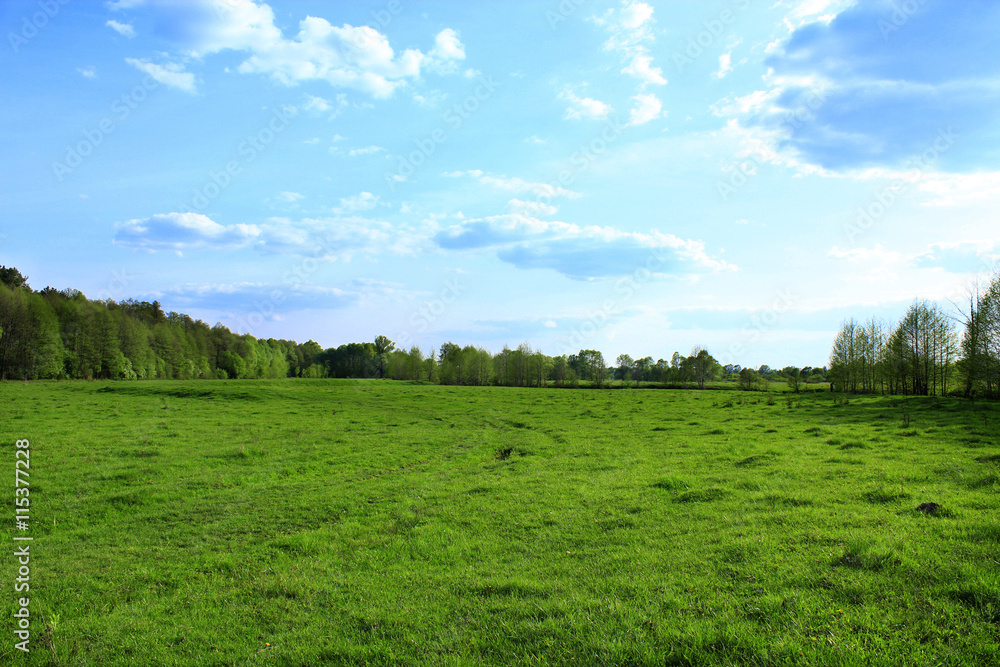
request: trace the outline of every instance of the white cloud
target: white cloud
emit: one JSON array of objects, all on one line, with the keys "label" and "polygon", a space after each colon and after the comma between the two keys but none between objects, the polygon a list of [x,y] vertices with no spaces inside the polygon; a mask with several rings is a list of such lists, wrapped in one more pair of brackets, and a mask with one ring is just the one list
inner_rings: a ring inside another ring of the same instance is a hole
[{"label": "white cloud", "polygon": [[108,0],[107,4],[108,8],[114,11],[125,9],[127,9],[146,4],[147,0]]},{"label": "white cloud", "polygon": [[645,48],[641,44],[652,41],[653,37],[650,27],[654,10],[652,6],[645,3],[626,0],[619,11],[610,8],[603,16],[592,19],[596,23],[607,29],[611,34],[604,46],[605,50],[622,52],[630,56],[635,55],[637,49],[644,54]]},{"label": "white cloud", "polygon": [[[422,69],[449,74],[465,56],[464,47],[453,29],[445,28],[434,37],[434,44],[427,53],[411,48],[398,53],[391,47],[387,37],[371,26],[333,25],[325,19],[309,15],[299,21],[295,35],[286,37],[276,25],[274,12],[268,4],[258,4],[252,0],[199,1],[149,0],[143,4],[152,9],[152,18],[164,26],[181,42],[182,55],[192,59],[228,50],[248,53],[247,57],[236,69],[242,74],[264,74],[280,84],[291,86],[308,81],[325,81],[334,87],[356,89],[377,98],[390,97],[396,89],[420,78]],[[121,9],[133,4],[117,3],[113,8]]]},{"label": "white cloud", "polygon": [[338,214],[353,213],[372,209],[378,205],[380,198],[369,192],[365,191],[350,197],[340,199],[340,205],[333,210]]},{"label": "white cloud", "polygon": [[719,70],[713,75],[720,80],[732,71],[731,52],[727,52],[719,55]]},{"label": "white cloud", "polygon": [[304,195],[296,192],[284,191],[277,196],[278,200],[288,203],[293,203],[304,198]]},{"label": "white cloud", "polygon": [[576,95],[571,91],[567,89],[559,94],[559,99],[569,102],[569,106],[566,111],[565,118],[570,119],[578,119],[601,120],[606,118],[614,110],[611,106],[601,101],[589,97],[581,98]]},{"label": "white cloud", "polygon": [[626,0],[618,11],[609,9],[602,17],[592,19],[611,33],[604,45],[604,49],[618,54],[628,64],[620,71],[640,81],[640,91],[650,85],[665,85],[668,81],[663,77],[661,68],[655,67],[647,45],[654,43],[654,36],[652,28],[654,8],[646,3]]},{"label": "white cloud", "polygon": [[239,224],[226,226],[220,225],[204,215],[192,213],[174,213],[158,214],[147,218],[130,220],[116,225],[114,241],[116,245],[152,252],[159,251],[172,251],[179,252],[192,249],[228,249],[246,246],[261,235],[261,229],[254,225]]},{"label": "white cloud", "polygon": [[328,111],[332,108],[328,101],[323,98],[307,95],[307,101],[303,108],[304,110],[309,111],[323,112]]},{"label": "white cloud", "polygon": [[415,255],[429,244],[430,231],[419,225],[397,227],[384,221],[352,215],[340,215],[332,218],[304,219],[298,222],[282,218],[272,218],[263,226],[261,236],[254,245],[257,250],[266,254],[308,256],[329,261],[349,261],[357,254],[375,257],[386,253],[394,255]]},{"label": "white cloud", "polygon": [[652,66],[652,58],[647,55],[636,55],[628,66],[623,69],[622,72],[640,80],[642,83],[641,88],[645,88],[648,85],[663,85],[667,84],[667,80],[662,76],[662,69]]},{"label": "white cloud", "polygon": [[498,190],[515,193],[527,193],[548,199],[558,196],[570,198],[576,198],[581,196],[579,193],[546,183],[526,181],[517,177],[498,176],[485,173],[480,170],[445,172],[444,176],[453,178],[469,176],[478,180],[481,184],[486,185]]},{"label": "white cloud", "polygon": [[355,157],[374,154],[385,150],[383,147],[373,145],[365,147],[352,149],[347,153],[351,157]]},{"label": "white cloud", "polygon": [[126,58],[127,63],[145,73],[161,84],[192,94],[197,93],[194,73],[185,72],[183,65],[168,62],[164,65],[157,65],[146,60]]},{"label": "white cloud", "polygon": [[531,216],[549,216],[553,215],[558,211],[558,207],[539,201],[526,201],[514,198],[510,200],[507,206],[508,210],[512,213]]},{"label": "white cloud", "polygon": [[[375,256],[385,253],[400,255],[413,255],[430,244],[430,238],[438,226],[422,224],[396,227],[384,221],[351,215],[295,221],[284,218],[271,218],[259,225],[220,225],[204,215],[192,213],[166,213],[116,224],[114,243],[119,246],[148,252],[217,251],[252,247],[263,254],[307,256],[328,261],[349,260],[358,253]],[[344,199],[345,209],[354,206],[359,209],[371,208],[379,199],[368,193],[362,193],[356,197]]]},{"label": "white cloud", "polygon": [[885,250],[879,243],[872,248],[860,247],[843,250],[835,246],[828,252],[828,256],[832,258],[865,265],[897,265],[907,260],[903,254],[897,251]]},{"label": "white cloud", "polygon": [[954,206],[980,200],[1000,198],[1000,172],[993,171],[968,174],[930,174],[919,183],[918,189],[931,195],[935,198],[924,203],[925,206]]},{"label": "white cloud", "polygon": [[642,266],[656,275],[679,275],[710,271],[733,271],[736,267],[724,261],[709,257],[701,241],[687,240],[655,230],[648,232],[628,232],[608,226],[583,226],[557,221],[545,221],[519,214],[508,214],[464,221],[442,231],[434,237],[440,247],[452,250],[490,248],[495,250],[499,259],[521,268],[548,268],[574,279],[590,279],[629,274]]},{"label": "white cloud", "polygon": [[466,58],[466,54],[457,32],[450,28],[446,28],[435,36],[435,46],[428,52],[424,65],[430,70],[440,74],[447,74],[455,71],[459,62]]},{"label": "white cloud", "polygon": [[828,23],[840,13],[856,4],[858,0],[789,0],[783,3],[790,10],[785,23],[794,29],[808,23],[819,22]]},{"label": "white cloud", "polygon": [[88,67],[84,68],[77,68],[77,70],[83,77],[88,78],[96,78],[96,69],[93,67]]},{"label": "white cloud", "polygon": [[414,93],[413,96],[414,101],[421,107],[430,108],[436,107],[447,96],[441,90],[433,90],[424,94]]},{"label": "white cloud", "polygon": [[644,124],[663,116],[662,104],[658,98],[652,94],[640,94],[630,98],[636,103],[630,112],[630,117],[629,126],[636,126]]},{"label": "white cloud", "polygon": [[114,20],[108,20],[105,25],[113,29],[121,35],[131,39],[136,36],[135,30],[131,24],[124,24]]}]

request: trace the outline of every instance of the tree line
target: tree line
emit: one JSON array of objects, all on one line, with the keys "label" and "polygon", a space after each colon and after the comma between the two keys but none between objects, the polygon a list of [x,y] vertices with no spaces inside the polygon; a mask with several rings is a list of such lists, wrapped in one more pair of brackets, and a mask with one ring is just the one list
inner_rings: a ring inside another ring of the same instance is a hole
[{"label": "tree line", "polygon": [[889,324],[874,317],[864,322],[849,319],[843,323],[832,347],[829,363],[829,377],[833,390],[855,393],[873,393],[909,395],[941,395],[954,392],[967,397],[978,396],[1000,399],[1000,270],[983,287],[978,285],[969,291],[968,310],[958,309],[958,314],[949,314],[937,304],[924,300],[914,302],[898,323]]},{"label": "tree line", "polygon": [[495,354],[484,348],[448,342],[426,354],[417,346],[401,350],[384,335],[371,342],[349,343],[325,350],[313,340],[303,343],[236,334],[220,323],[213,326],[184,314],[164,311],[158,301],[115,300],[91,300],[77,290],[47,287],[35,292],[17,269],[0,266],[0,380],[101,379],[105,380],[302,378],[380,378],[476,386],[496,385],[522,387],[557,386],[561,387],[653,384],[670,387],[699,387],[720,380],[738,382],[742,389],[766,389],[772,381],[788,382],[795,390],[803,383],[826,381],[826,368],[743,369],[738,365],[722,365],[705,349],[696,346],[687,357],[675,352],[669,360],[619,355],[612,365],[598,350],[584,349],[575,354],[551,357],[525,343],[515,348],[506,347]]}]

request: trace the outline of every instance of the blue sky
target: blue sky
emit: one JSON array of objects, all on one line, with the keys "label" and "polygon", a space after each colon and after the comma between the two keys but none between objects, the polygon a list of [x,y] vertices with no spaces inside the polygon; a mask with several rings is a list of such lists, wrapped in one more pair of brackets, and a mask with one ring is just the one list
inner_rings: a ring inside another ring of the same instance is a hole
[{"label": "blue sky", "polygon": [[257,336],[316,340],[326,347],[384,335],[427,351],[449,340],[493,349],[526,341],[550,355],[586,349],[658,359],[705,345],[720,361],[748,366],[823,365],[844,317],[897,319],[914,298],[957,299],[971,280],[999,258],[1000,55],[990,40],[1000,20],[1000,2],[800,0],[673,2],[563,0],[559,2],[266,2],[247,0],[35,0],[0,3],[0,149],[0,263],[20,267],[34,287],[76,287],[92,298],[140,298]]}]

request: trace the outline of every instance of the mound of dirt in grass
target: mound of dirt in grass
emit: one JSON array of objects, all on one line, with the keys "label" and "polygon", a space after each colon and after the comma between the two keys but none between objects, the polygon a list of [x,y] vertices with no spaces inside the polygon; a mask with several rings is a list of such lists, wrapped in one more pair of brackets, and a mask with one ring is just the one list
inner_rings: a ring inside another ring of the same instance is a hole
[{"label": "mound of dirt in grass", "polygon": [[940,504],[933,502],[926,502],[916,507],[917,511],[923,512],[932,516],[937,514],[942,508]]}]

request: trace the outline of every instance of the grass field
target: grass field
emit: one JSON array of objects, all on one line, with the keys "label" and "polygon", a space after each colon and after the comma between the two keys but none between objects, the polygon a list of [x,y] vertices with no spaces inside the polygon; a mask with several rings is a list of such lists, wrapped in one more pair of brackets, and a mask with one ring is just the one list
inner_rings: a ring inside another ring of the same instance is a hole
[{"label": "grass field", "polygon": [[[653,665],[1000,665],[1000,408],[950,399],[774,395],[719,391],[509,389],[320,380],[243,382],[7,383],[0,385],[0,428],[10,520],[3,522],[3,609],[9,631],[0,648],[0,664],[117,665],[516,664]],[[14,650],[14,441],[31,441],[31,654]],[[915,509],[928,501],[941,505],[933,515]]]}]

